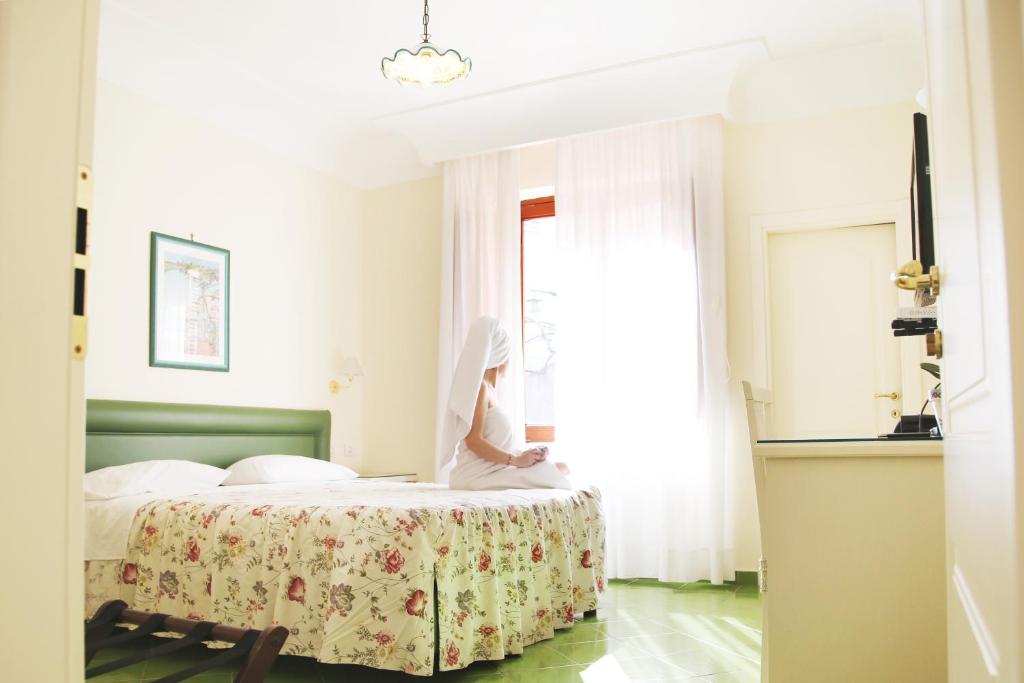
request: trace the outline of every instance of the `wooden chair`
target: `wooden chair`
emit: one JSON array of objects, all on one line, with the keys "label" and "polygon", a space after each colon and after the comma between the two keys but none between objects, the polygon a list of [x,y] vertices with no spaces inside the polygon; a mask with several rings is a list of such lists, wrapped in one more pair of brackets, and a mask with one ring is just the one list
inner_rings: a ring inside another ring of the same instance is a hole
[{"label": "wooden chair", "polygon": [[[233,679],[234,683],[262,683],[288,636],[288,630],[282,626],[269,627],[262,630],[246,629],[210,622],[189,620],[164,614],[150,613],[129,609],[124,601],[114,600],[103,604],[86,624],[86,665],[102,649],[119,646],[138,641],[156,632],[172,632],[182,634],[184,638],[172,639],[149,648],[142,648],[130,655],[89,668],[84,676],[89,679],[136,663],[196,646],[209,639],[233,643],[231,648],[212,652],[210,657],[180,671],[161,678],[153,683],[176,683],[198,675],[213,668],[244,658],[241,669]],[[124,623],[136,624],[136,629],[114,634],[116,626]]]},{"label": "wooden chair", "polygon": [[766,472],[764,459],[758,446],[759,441],[770,438],[770,427],[771,405],[773,401],[772,393],[766,389],[752,386],[751,382],[743,381],[742,385],[745,401],[759,520],[759,527],[761,542],[761,554],[758,564],[758,587],[762,595],[762,650],[761,655],[762,681],[767,681],[768,663],[769,657],[768,598],[764,593],[768,591],[767,574],[767,562],[768,546],[766,540],[764,517],[765,501],[765,482]]},{"label": "wooden chair", "polygon": [[763,457],[759,456],[758,441],[770,438],[770,413],[772,401],[772,394],[769,390],[752,386],[751,382],[743,381],[742,386],[745,400],[755,485],[755,491],[760,517],[759,523],[762,552],[758,568],[758,578],[759,588],[762,593],[767,589],[766,580],[766,563],[764,558],[766,545],[762,510],[764,505],[765,469]]},{"label": "wooden chair", "polygon": [[754,387],[749,381],[742,381],[742,385],[746,406],[751,441],[752,445],[758,441],[772,438],[770,432],[771,405],[773,401],[772,392],[764,388]]}]

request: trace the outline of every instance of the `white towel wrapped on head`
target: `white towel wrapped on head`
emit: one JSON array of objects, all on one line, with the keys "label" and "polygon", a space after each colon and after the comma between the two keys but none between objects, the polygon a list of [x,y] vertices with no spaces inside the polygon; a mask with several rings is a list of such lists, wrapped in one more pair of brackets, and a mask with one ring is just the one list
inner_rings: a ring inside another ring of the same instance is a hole
[{"label": "white towel wrapped on head", "polygon": [[453,377],[442,427],[441,449],[441,466],[445,465],[452,459],[459,444],[468,435],[472,422],[476,403],[485,371],[500,366],[509,359],[511,352],[511,338],[497,319],[485,316],[478,319],[471,325]]}]

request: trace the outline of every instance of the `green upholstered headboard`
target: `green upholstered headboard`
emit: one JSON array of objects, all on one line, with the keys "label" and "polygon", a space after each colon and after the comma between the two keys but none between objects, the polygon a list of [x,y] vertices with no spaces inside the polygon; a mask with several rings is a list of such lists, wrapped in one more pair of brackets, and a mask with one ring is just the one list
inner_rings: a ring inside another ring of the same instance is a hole
[{"label": "green upholstered headboard", "polygon": [[187,404],[158,403],[91,399],[86,401],[86,470],[90,471],[104,467],[154,459],[181,459],[225,467],[245,457],[264,454],[287,454],[330,460],[330,412],[322,411]]}]

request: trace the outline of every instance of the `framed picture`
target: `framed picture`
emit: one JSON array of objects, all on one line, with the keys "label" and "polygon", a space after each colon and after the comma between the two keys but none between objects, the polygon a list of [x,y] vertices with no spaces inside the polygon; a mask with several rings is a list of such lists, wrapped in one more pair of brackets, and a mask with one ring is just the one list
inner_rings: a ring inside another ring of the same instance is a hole
[{"label": "framed picture", "polygon": [[150,330],[149,363],[152,367],[180,368],[219,371],[229,371],[229,300],[230,254],[227,250],[163,234],[152,231],[150,249]]}]

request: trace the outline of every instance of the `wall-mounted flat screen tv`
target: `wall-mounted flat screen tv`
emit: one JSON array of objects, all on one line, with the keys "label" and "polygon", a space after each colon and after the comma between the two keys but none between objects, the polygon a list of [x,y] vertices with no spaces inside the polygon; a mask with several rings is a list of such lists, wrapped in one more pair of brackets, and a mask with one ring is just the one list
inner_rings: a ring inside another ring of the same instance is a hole
[{"label": "wall-mounted flat screen tv", "polygon": [[927,116],[916,112],[913,116],[913,147],[911,185],[911,213],[913,248],[913,256],[922,263],[925,273],[935,262],[933,231],[932,197],[930,181],[930,168],[927,123]]}]

